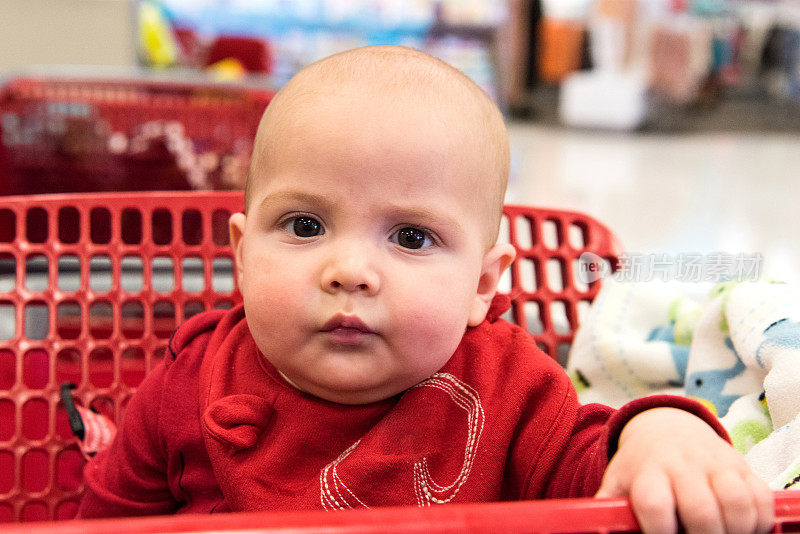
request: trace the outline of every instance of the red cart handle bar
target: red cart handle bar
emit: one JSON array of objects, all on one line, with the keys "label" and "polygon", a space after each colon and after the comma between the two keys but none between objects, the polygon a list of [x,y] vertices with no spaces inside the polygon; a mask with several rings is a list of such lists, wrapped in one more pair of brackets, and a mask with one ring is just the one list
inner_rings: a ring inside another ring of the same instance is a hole
[{"label": "red cart handle bar", "polygon": [[[336,512],[318,511],[231,513],[215,515],[180,515],[117,519],[73,520],[9,525],[3,528],[4,534],[96,534],[112,532],[118,534],[189,533],[293,533],[358,534],[500,532],[531,533],[615,533],[638,532],[638,524],[626,499],[588,499],[575,499],[452,505],[427,508],[393,507]],[[776,520],[773,532],[800,532],[800,491],[774,492]]]}]

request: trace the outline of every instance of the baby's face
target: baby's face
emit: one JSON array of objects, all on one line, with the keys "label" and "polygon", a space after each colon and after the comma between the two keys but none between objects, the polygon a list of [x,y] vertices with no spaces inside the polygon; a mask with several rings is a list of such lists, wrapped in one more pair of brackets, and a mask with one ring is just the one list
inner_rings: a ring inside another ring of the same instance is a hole
[{"label": "baby's face", "polygon": [[231,229],[248,324],[260,351],[292,385],[303,391],[334,402],[356,404],[373,402],[398,394],[441,369],[455,350],[468,324],[481,321],[478,291],[488,292],[482,280],[490,221],[482,213],[484,169],[480,155],[435,117],[435,111],[397,102],[364,102],[356,97],[341,96],[342,101],[307,108],[271,132],[277,141],[255,177],[246,219],[241,213],[232,218]]}]

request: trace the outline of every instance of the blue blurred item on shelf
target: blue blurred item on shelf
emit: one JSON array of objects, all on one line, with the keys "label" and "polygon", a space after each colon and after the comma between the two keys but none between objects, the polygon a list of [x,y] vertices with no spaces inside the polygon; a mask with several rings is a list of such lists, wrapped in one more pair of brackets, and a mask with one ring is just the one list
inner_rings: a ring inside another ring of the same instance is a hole
[{"label": "blue blurred item on shelf", "polygon": [[720,17],[715,20],[712,26],[713,37],[712,42],[712,57],[711,72],[722,85],[733,85],[739,83],[742,77],[743,47],[745,38],[745,30],[739,21],[731,17]]},{"label": "blue blurred item on shelf", "polygon": [[[235,36],[263,40],[271,53],[270,82],[277,87],[283,85],[298,71],[314,61],[334,53],[355,47],[380,44],[403,45],[421,49],[438,56],[464,71],[491,95],[497,95],[497,76],[489,49],[492,45],[485,40],[448,36],[443,39],[431,37],[433,28],[452,28],[475,27],[488,34],[504,23],[508,15],[507,0],[176,0],[145,0],[160,3],[182,45],[186,42],[191,46],[201,42],[200,49],[207,49],[211,41],[218,35]],[[183,64],[194,66],[208,64],[204,59],[187,54]]]},{"label": "blue blurred item on shelf", "polygon": [[800,100],[800,29],[794,29],[788,30],[786,38],[786,59],[784,67],[786,71],[786,76],[788,83],[788,89],[789,97],[795,100]]},{"label": "blue blurred item on shelf", "polygon": [[726,0],[690,0],[688,8],[690,12],[699,16],[708,17],[714,17],[726,15],[730,12],[731,7]]}]

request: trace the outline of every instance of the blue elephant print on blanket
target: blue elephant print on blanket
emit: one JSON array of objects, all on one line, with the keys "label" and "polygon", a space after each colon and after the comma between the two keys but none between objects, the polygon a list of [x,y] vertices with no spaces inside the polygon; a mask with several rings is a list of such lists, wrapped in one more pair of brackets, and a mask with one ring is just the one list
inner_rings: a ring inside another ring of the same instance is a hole
[{"label": "blue elephant print on blanket", "polygon": [[725,344],[735,357],[735,364],[729,368],[704,370],[695,372],[688,376],[685,382],[685,386],[687,395],[709,400],[715,407],[720,418],[727,414],[730,405],[741,395],[728,395],[722,394],[727,382],[743,373],[746,367],[744,363],[736,352],[730,337],[725,337]]}]

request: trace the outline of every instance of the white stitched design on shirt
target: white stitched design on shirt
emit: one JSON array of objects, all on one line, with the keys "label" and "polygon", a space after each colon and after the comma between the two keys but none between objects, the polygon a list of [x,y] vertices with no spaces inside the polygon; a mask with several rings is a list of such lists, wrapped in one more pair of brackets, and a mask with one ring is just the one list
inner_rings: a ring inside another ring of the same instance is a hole
[{"label": "white stitched design on shirt", "polygon": [[[475,455],[484,425],[484,412],[478,393],[470,386],[449,373],[437,373],[412,388],[432,387],[446,393],[455,404],[467,413],[467,437],[461,471],[449,485],[443,485],[433,480],[426,456],[415,462],[413,468],[413,489],[417,504],[421,507],[450,502],[457,494],[469,476],[475,459]],[[338,465],[348,457],[362,440],[358,440],[334,460],[323,468],[320,473],[320,500],[324,509],[328,510],[360,507],[369,508],[343,481],[337,471]]]}]

